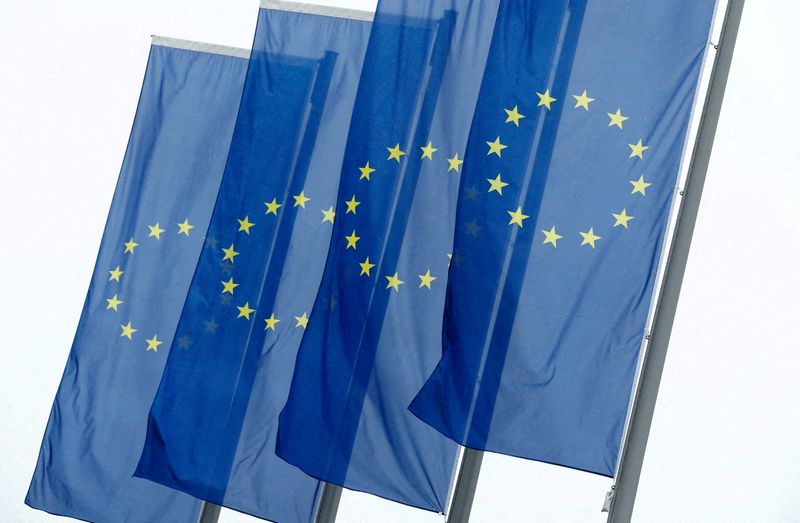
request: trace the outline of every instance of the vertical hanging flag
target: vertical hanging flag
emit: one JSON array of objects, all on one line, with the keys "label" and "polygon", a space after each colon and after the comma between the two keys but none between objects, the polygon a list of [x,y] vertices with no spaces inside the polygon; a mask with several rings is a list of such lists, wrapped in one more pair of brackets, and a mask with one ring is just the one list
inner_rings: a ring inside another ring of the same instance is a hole
[{"label": "vertical hanging flag", "polygon": [[[502,3],[468,146],[459,200],[454,252],[461,262],[452,268],[448,284],[442,359],[412,404],[411,411],[444,434],[469,447],[529,458],[610,476],[614,474],[638,357],[641,347],[669,213],[711,23],[715,1],[642,0],[577,0],[549,2],[515,0]],[[470,235],[470,223],[483,230]]]},{"label": "vertical hanging flag", "polygon": [[[151,51],[134,123],[80,322],[48,423],[26,504],[54,514],[92,521],[196,522],[202,505],[198,499],[132,476],[144,439],[147,414],[158,386],[180,313],[203,243],[203,233],[210,219],[234,125],[247,66],[247,51],[155,38]],[[189,341],[178,340],[178,350],[189,350]]]},{"label": "vertical hanging flag", "polygon": [[[333,223],[342,217],[336,211],[338,177],[372,14],[281,2],[268,2],[260,12],[240,110],[204,251],[198,262],[163,377],[150,413],[146,440],[136,475],[237,510],[282,523],[313,521],[321,483],[274,455],[279,410],[285,402],[300,340],[308,323],[326,257]],[[192,340],[188,350],[176,350],[181,338]]]},{"label": "vertical hanging flag", "polygon": [[277,454],[316,478],[421,508],[444,513],[458,447],[411,414],[406,408],[441,356],[441,324],[458,186],[468,134],[494,25],[498,2],[380,0],[373,24],[342,166],[333,235],[322,282],[298,356],[289,397],[280,418]]}]

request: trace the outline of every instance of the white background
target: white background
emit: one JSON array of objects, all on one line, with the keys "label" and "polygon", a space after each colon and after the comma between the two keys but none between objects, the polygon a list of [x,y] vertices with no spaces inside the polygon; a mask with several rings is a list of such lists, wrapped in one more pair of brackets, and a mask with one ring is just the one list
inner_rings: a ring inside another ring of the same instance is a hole
[{"label": "white background", "polygon": [[[796,0],[750,0],[745,10],[646,457],[635,512],[636,521],[800,521],[800,200],[799,101],[800,5]],[[23,501],[53,398],[77,324],[133,118],[149,48],[150,33],[242,47],[250,46],[257,13],[257,0],[140,0],[136,2],[0,0],[0,521],[31,522],[60,520],[25,507]],[[611,479],[519,459],[486,455],[471,520],[478,522],[554,521],[604,521],[599,509]],[[365,495],[345,491],[339,511],[341,522],[441,522],[444,518]],[[375,0],[340,0],[337,4],[370,9]],[[226,510],[221,522],[256,520]]]}]

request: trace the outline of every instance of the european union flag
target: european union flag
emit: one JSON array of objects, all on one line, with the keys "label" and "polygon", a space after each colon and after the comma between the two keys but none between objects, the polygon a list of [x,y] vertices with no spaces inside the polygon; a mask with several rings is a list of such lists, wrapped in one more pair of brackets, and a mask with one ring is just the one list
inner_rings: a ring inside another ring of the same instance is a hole
[{"label": "european union flag", "polygon": [[152,47],[131,134],[80,322],[48,423],[26,504],[47,512],[92,521],[196,522],[202,505],[197,499],[132,476],[144,439],[147,414],[157,388],[199,254],[220,181],[242,91],[247,62],[239,51],[158,38]]},{"label": "european union flag", "polygon": [[614,474],[634,376],[643,340],[671,203],[676,193],[676,182],[715,2],[667,0],[579,0],[561,1],[518,0],[502,2],[467,149],[458,206],[454,252],[461,262],[451,268],[443,333],[443,357],[410,408],[418,416],[450,438],[469,447],[515,455],[610,476]]},{"label": "european union flag", "polygon": [[323,268],[334,221],[339,170],[370,26],[366,13],[320,8],[319,15],[287,10],[306,8],[301,4],[278,3],[260,10],[253,49],[232,142],[203,253],[199,261],[176,332],[192,342],[187,350],[178,350],[175,342],[149,417],[147,437],[136,475],[237,510],[284,523],[313,521],[321,483],[274,455],[279,410],[285,401],[300,340],[307,325]]},{"label": "european union flag", "polygon": [[444,513],[458,447],[412,415],[406,408],[441,356],[440,333],[457,192],[470,123],[490,43],[498,2],[381,0],[375,16],[346,145],[331,245],[320,288],[299,353],[289,396],[280,418],[276,453],[316,478],[425,509]]}]

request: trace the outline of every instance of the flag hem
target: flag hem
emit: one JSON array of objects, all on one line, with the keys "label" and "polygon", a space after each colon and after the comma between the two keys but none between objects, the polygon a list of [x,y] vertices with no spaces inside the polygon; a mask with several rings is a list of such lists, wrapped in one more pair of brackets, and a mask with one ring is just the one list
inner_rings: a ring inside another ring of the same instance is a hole
[{"label": "flag hem", "polygon": [[282,0],[260,0],[260,8],[265,9],[311,14],[316,15],[367,21],[369,22],[373,21],[375,13],[372,11],[366,11],[344,8],[314,4]]},{"label": "flag hem", "polygon": [[248,59],[250,58],[250,49],[240,48],[209,43],[175,38],[156,35],[151,35],[151,45],[179,49],[209,53]]}]

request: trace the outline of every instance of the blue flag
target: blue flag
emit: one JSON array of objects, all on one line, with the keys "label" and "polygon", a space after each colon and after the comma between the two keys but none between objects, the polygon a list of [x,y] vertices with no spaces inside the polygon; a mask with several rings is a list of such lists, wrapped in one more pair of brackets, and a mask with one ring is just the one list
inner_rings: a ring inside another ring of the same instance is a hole
[{"label": "blue flag", "polygon": [[708,44],[714,1],[642,0],[584,0],[562,1],[514,0],[501,5],[466,154],[458,206],[453,265],[448,283],[442,359],[410,408],[415,414],[450,438],[469,447],[515,455],[610,476],[614,474],[634,376],[643,339],[667,223],[701,66]]},{"label": "blue flag", "polygon": [[441,356],[441,325],[458,186],[470,124],[494,25],[498,2],[381,0],[377,8],[349,131],[336,206],[337,217],[322,283],[299,352],[290,394],[280,418],[277,454],[313,476],[326,481],[432,511],[444,512],[458,447],[411,414],[407,407]]},{"label": "blue flag", "polygon": [[[90,521],[197,522],[201,505],[198,499],[132,476],[144,441],[147,414],[158,386],[189,284],[203,244],[203,233],[210,219],[241,95],[247,64],[240,51],[159,39],[153,43],[131,134],[80,322],[48,423],[26,504],[48,512]],[[190,50],[200,47],[210,52]]]},{"label": "blue flag", "polygon": [[282,523],[312,521],[322,484],[274,455],[279,410],[285,402],[298,348],[314,302],[325,261],[334,220],[339,171],[370,25],[365,14],[333,9],[314,14],[287,11],[291,5],[282,3],[260,10],[253,49],[239,113],[204,252],[200,258],[176,332],[192,342],[187,351],[172,349],[149,418],[147,437],[136,475],[237,510]]}]

